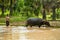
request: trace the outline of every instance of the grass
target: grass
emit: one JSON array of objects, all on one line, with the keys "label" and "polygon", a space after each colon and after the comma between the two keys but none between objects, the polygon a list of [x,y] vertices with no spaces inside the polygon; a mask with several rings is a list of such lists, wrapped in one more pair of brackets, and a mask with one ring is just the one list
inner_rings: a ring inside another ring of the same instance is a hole
[{"label": "grass", "polygon": [[[25,25],[26,17],[18,16],[14,16],[10,17],[10,25],[13,26],[13,25],[16,26],[22,26],[20,25],[24,26]],[[0,25],[5,25],[5,18],[0,18]],[[59,23],[60,24],[59,22],[57,25],[57,26],[54,26],[54,28],[60,28],[60,26],[58,26],[58,25]],[[54,25],[55,24],[56,24],[58,22],[56,22],[53,24],[54,23],[50,23]]]},{"label": "grass", "polygon": [[[21,17],[23,18],[19,17],[13,16],[15,17],[10,17],[10,21],[11,23],[16,22],[25,21],[27,19],[25,17]],[[5,23],[5,18],[0,18],[0,23]]]},{"label": "grass", "polygon": [[[26,17],[16,16],[12,17],[10,17],[10,25],[16,25],[14,26],[23,25],[26,23],[24,22],[26,19]],[[0,18],[0,25],[5,25],[5,18]]]}]

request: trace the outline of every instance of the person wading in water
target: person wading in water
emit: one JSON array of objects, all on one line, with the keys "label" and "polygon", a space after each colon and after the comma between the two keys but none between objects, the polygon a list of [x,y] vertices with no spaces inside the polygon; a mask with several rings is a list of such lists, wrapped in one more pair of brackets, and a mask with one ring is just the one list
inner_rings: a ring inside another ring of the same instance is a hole
[{"label": "person wading in water", "polygon": [[10,19],[8,14],[7,13],[6,20],[6,26],[9,27],[9,19]]}]

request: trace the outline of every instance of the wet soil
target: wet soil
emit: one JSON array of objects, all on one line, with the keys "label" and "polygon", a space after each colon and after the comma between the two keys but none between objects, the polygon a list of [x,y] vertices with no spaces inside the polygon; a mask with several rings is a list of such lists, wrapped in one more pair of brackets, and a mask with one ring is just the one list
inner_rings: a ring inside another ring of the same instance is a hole
[{"label": "wet soil", "polygon": [[33,28],[29,27],[24,27],[20,26],[16,27],[12,27],[6,28],[8,27],[2,27],[1,25],[0,30],[0,40],[60,40],[60,28],[44,28],[32,27]]}]

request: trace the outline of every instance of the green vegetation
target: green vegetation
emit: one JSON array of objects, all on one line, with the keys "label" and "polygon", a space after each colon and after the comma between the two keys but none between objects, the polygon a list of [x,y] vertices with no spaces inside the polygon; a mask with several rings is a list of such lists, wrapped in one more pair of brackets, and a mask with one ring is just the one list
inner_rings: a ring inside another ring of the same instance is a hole
[{"label": "green vegetation", "polygon": [[54,20],[52,21],[56,20],[60,20],[60,0],[0,0],[0,23],[2,24],[3,23],[4,25],[5,21],[5,17],[8,13],[10,16],[10,22],[12,23],[17,22],[26,21],[27,18],[32,17],[37,17],[47,20]]},{"label": "green vegetation", "polygon": [[6,15],[7,14],[11,15],[9,16],[13,16],[16,15],[14,16],[21,15],[25,17],[26,15],[27,18],[35,16],[35,17],[39,17],[47,20],[60,20],[60,0],[0,0],[0,17],[2,17]]}]

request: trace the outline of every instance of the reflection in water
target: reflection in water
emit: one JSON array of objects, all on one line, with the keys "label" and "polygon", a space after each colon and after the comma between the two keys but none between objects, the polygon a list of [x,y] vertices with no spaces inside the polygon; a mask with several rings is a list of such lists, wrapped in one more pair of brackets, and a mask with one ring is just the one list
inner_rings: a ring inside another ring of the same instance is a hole
[{"label": "reflection in water", "polygon": [[12,40],[12,33],[11,28],[2,27],[1,25],[0,30],[0,40]]},{"label": "reflection in water", "polygon": [[20,36],[19,40],[27,40],[26,36],[24,35],[26,34],[20,34]]},{"label": "reflection in water", "polygon": [[10,33],[4,33],[4,37],[3,35],[4,39],[5,40],[12,40],[12,34]]},{"label": "reflection in water", "polygon": [[27,40],[25,34],[27,31],[26,32],[27,28],[23,27],[16,27],[18,28],[14,28],[12,29],[13,33],[12,31],[13,36],[12,34],[13,37],[12,40]]},{"label": "reflection in water", "polygon": [[0,27],[0,40],[60,40],[60,31],[59,33],[60,29],[56,30],[58,29],[48,29],[50,30],[43,29],[45,30],[38,28],[31,28],[33,29],[29,28],[23,27],[19,26],[21,27],[10,28],[12,27],[7,28],[5,27]]}]

